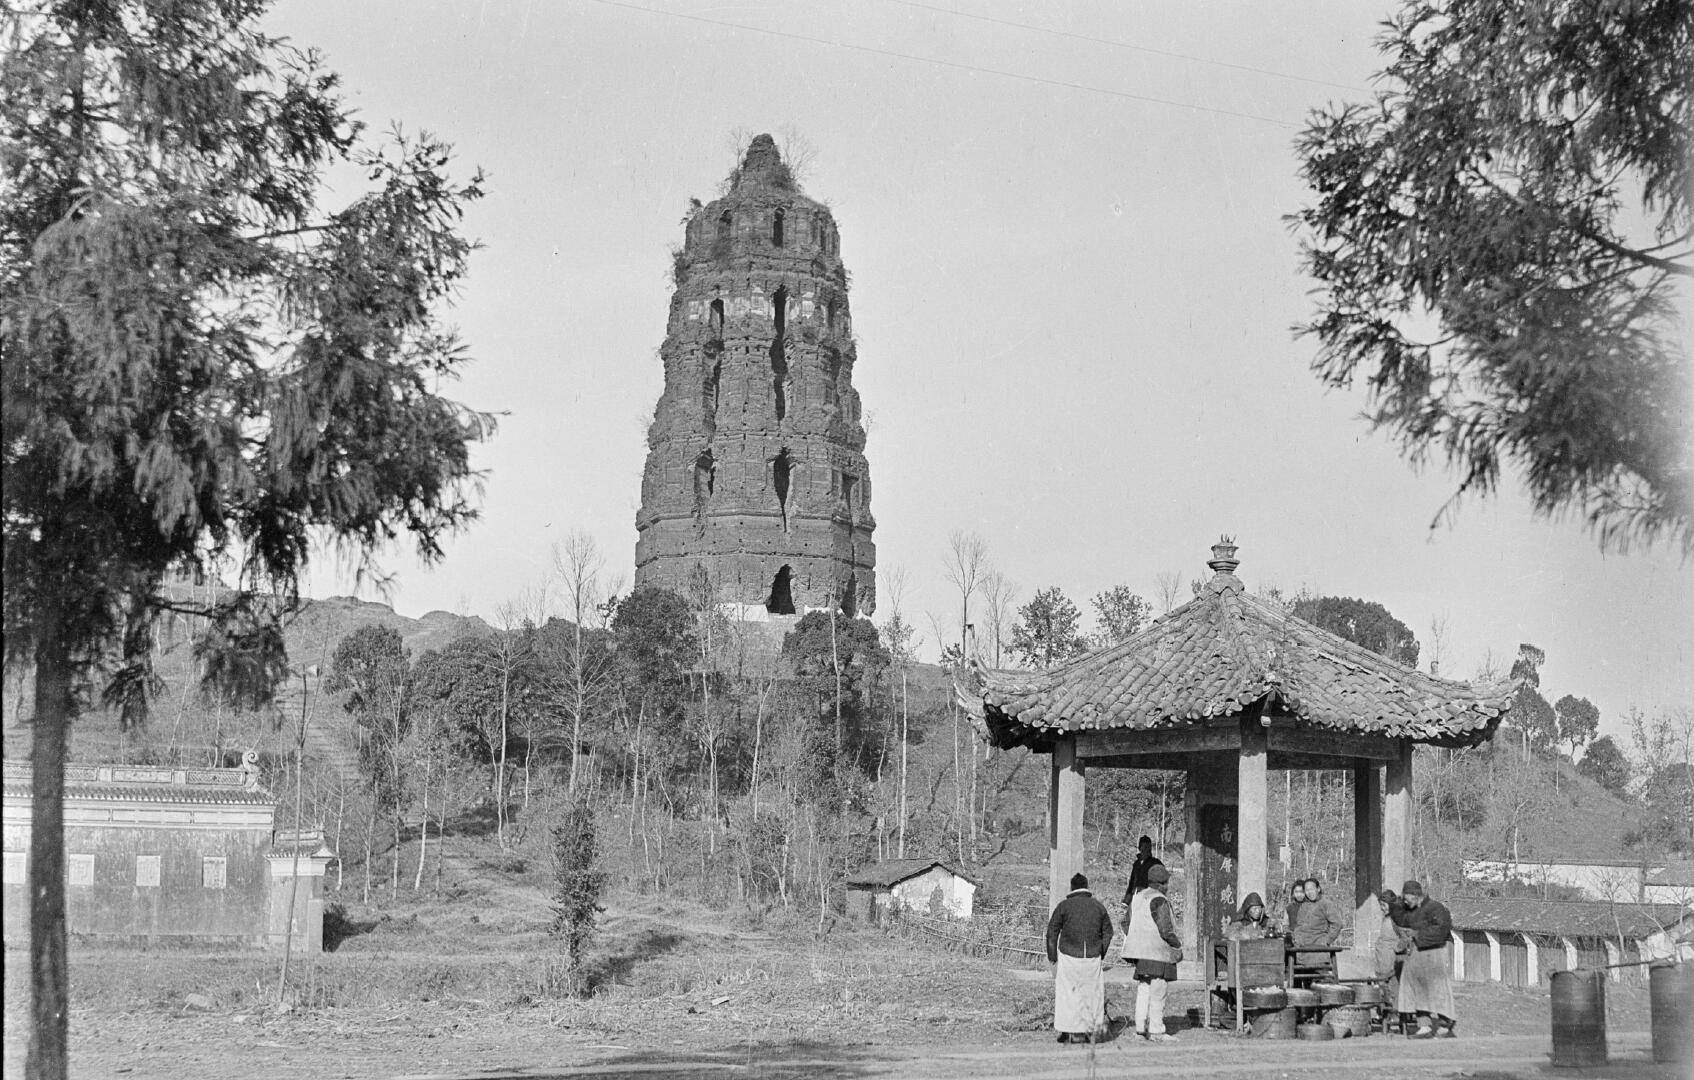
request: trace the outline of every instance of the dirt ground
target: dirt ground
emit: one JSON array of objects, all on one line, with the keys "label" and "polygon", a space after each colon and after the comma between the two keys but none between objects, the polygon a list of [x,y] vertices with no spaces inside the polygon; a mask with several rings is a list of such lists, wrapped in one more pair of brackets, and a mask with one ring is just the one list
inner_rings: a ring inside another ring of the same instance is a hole
[{"label": "dirt ground", "polygon": [[[1178,1043],[1152,1046],[1128,1036],[1093,1047],[1057,1046],[1050,1028],[1051,982],[1047,971],[1018,968],[1001,959],[952,954],[871,929],[761,921],[648,900],[616,904],[604,920],[592,967],[593,993],[572,994],[543,928],[483,905],[353,913],[355,937],[292,972],[284,1005],[277,1005],[278,959],[263,954],[72,950],[72,1076],[211,1080],[312,1078],[685,1077],[821,1078],[1182,1076],[1363,1078],[1442,1077],[1500,1080],[1549,1076],[1694,1078],[1694,1071],[1649,1064],[1645,989],[1621,984],[1608,993],[1612,1065],[1596,1070],[1551,1070],[1547,991],[1469,985],[1458,988],[1461,1039],[1419,1042],[1384,1035],[1320,1044],[1247,1040],[1194,1026],[1199,992],[1173,994],[1167,1012]],[[27,1039],[26,954],[8,949],[5,958],[5,1077],[19,1076]],[[1117,971],[1108,980],[1109,1009],[1119,1018],[1132,1012],[1133,990]]]}]

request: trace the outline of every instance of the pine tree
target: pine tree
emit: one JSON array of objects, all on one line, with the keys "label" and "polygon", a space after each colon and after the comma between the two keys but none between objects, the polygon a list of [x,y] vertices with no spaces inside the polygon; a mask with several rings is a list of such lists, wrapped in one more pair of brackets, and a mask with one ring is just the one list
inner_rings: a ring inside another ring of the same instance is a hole
[{"label": "pine tree", "polygon": [[[297,580],[320,539],[360,556],[365,572],[377,547],[408,533],[425,559],[439,558],[442,538],[474,517],[468,444],[487,435],[491,421],[437,393],[467,358],[460,343],[434,316],[464,274],[472,244],[458,234],[464,205],[480,195],[480,177],[458,184],[448,179],[449,147],[427,136],[370,142],[316,57],[261,33],[259,0],[187,0],[163,6],[110,0],[7,10],[0,93],[6,199],[0,201],[0,366],[4,446],[4,615],[7,664],[34,668],[33,821],[30,855],[32,1034],[26,1069],[31,1077],[63,1077],[68,1035],[62,808],[66,729],[105,668],[104,696],[128,725],[145,721],[153,624],[161,612],[185,608],[164,589],[167,578],[231,558],[240,573],[207,609],[218,674],[253,676],[244,690],[262,699],[285,663],[279,618],[297,599]],[[336,165],[355,166],[371,189],[336,210],[319,207],[322,175]]]}]

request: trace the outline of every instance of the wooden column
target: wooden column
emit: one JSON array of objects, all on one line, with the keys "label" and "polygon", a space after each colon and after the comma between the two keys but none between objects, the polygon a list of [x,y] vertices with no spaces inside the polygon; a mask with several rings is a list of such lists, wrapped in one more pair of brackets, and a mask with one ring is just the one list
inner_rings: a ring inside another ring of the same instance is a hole
[{"label": "wooden column", "polygon": [[1410,874],[1411,827],[1415,795],[1413,768],[1413,744],[1408,740],[1400,740],[1398,757],[1387,764],[1385,772],[1381,867],[1382,880],[1397,891]]},{"label": "wooden column", "polygon": [[1183,912],[1179,933],[1182,939],[1185,960],[1193,962],[1199,959],[1199,939],[1202,873],[1204,856],[1202,834],[1201,807],[1204,798],[1203,779],[1200,769],[1191,766],[1185,773],[1184,803],[1185,831],[1183,895],[1184,899]]},{"label": "wooden column", "polygon": [[[1364,759],[1356,759],[1353,771],[1354,785],[1355,908],[1363,908],[1368,901],[1374,913],[1374,897],[1384,886],[1384,822],[1382,804],[1382,775],[1375,763]],[[1402,882],[1397,879],[1387,885],[1397,890]]]},{"label": "wooden column", "polygon": [[1059,737],[1052,754],[1048,814],[1050,889],[1049,911],[1068,893],[1071,875],[1084,870],[1083,831],[1083,816],[1085,801],[1085,769],[1076,754],[1075,736]]},{"label": "wooden column", "polygon": [[1256,892],[1264,899],[1267,895],[1268,831],[1268,731],[1252,713],[1242,717],[1237,776],[1237,853],[1235,891],[1237,906],[1250,893]]}]

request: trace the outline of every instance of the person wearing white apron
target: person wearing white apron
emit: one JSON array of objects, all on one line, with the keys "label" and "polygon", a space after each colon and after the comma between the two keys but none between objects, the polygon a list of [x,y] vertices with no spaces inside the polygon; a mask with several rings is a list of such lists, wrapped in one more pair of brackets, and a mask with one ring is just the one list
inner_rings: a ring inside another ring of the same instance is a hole
[{"label": "person wearing white apron", "polygon": [[1171,905],[1164,893],[1170,874],[1161,864],[1148,870],[1148,887],[1135,893],[1130,906],[1129,918],[1121,953],[1122,960],[1135,964],[1135,978],[1138,985],[1135,1014],[1136,1032],[1148,1041],[1165,1042],[1176,1041],[1165,1029],[1164,1013],[1169,981],[1174,979],[1182,956]]}]

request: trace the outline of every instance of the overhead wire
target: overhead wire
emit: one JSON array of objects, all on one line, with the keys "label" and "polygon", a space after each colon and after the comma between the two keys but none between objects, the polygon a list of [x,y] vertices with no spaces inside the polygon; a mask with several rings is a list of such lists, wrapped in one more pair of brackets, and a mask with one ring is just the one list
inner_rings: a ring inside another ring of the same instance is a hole
[{"label": "overhead wire", "polygon": [[1146,46],[1116,39],[1105,38],[989,16],[921,2],[917,0],[887,0],[901,6],[917,9],[1064,38],[1239,71],[1280,79],[1360,93],[1369,93],[1365,88],[1263,68]]},{"label": "overhead wire", "polygon": [[1298,124],[1261,115],[1073,82],[876,47],[722,20],[686,13],[648,7],[623,0],[588,0],[600,5],[720,27],[939,66],[951,69],[975,72],[1129,100],[1227,116],[1297,130]]}]

